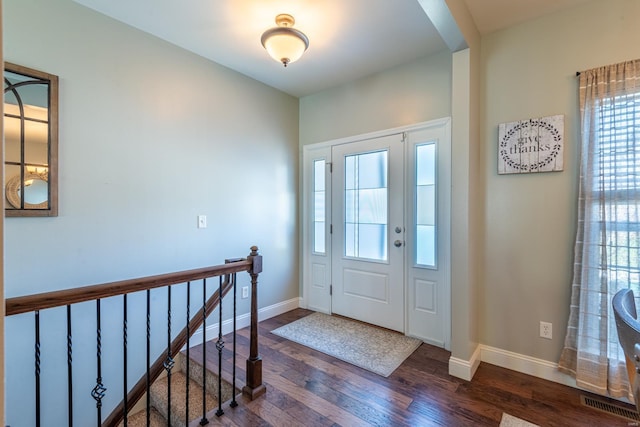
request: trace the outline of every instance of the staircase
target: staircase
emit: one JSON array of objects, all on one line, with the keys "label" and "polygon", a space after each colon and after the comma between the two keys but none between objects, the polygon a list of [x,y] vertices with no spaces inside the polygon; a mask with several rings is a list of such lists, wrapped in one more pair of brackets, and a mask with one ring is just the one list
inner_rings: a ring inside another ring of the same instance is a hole
[{"label": "staircase", "polygon": [[[16,390],[24,404],[12,407],[12,419],[31,417],[30,425],[41,426],[45,418],[51,425],[96,425],[100,427],[116,427],[125,424],[125,414],[136,414],[126,420],[127,426],[147,425],[147,411],[151,426],[161,425],[182,426],[215,423],[219,415],[237,405],[235,397],[241,389],[243,402],[254,400],[266,392],[262,379],[262,360],[258,351],[258,274],[262,272],[262,257],[254,245],[246,258],[227,259],[224,264],[195,269],[11,298],[5,300],[5,316],[25,315],[15,319],[13,327],[20,331],[33,330],[33,351],[24,350],[19,359],[27,363],[34,363],[33,378],[24,378],[33,385],[33,395],[27,387]],[[231,305],[232,330],[236,332],[237,306],[236,273],[245,272],[250,275],[250,330],[248,358],[244,369],[240,368],[244,384],[235,388],[237,360],[234,335],[232,349],[226,349],[222,340],[215,341],[219,362],[194,360],[179,352],[202,327],[203,350],[199,354],[206,354],[207,318],[218,308],[218,325],[223,325],[222,313]],[[107,390],[106,385],[118,380],[103,377],[103,373],[110,375],[122,373],[122,400],[106,413],[103,403]],[[146,368],[130,364],[134,354],[139,357],[146,352]],[[53,395],[47,391],[66,382],[66,393]],[[50,336],[63,337],[66,330],[66,338],[61,345],[50,345]],[[222,352],[232,368],[229,374],[222,369]],[[152,310],[152,303],[166,304],[166,310]],[[122,366],[112,356],[118,353],[122,354]],[[133,372],[139,379],[134,383],[127,381]],[[88,396],[95,401],[95,407],[86,404]],[[66,356],[66,370],[59,362]],[[94,350],[89,352],[76,352],[77,348]],[[151,348],[160,348],[166,343],[165,349],[159,352]],[[41,336],[47,337],[41,347]],[[221,372],[220,380],[213,372]],[[175,315],[181,311],[185,317]],[[202,362],[208,371],[203,372]],[[139,326],[146,324],[146,331]],[[213,394],[220,390],[220,397]]]},{"label": "staircase", "polygon": [[[150,426],[155,427],[198,425],[203,416],[203,369],[200,361],[190,358],[188,374],[186,355],[181,352],[176,359],[176,366],[172,371],[170,383],[171,389],[171,400],[170,405],[167,400],[169,385],[168,377],[164,376],[155,381],[150,388]],[[204,376],[206,409],[205,414],[208,419],[216,418],[215,411],[218,407],[218,397],[216,391],[218,387],[218,375],[207,368]],[[129,416],[127,422],[127,427],[147,427],[147,412],[144,406],[141,410]],[[233,395],[233,388],[231,382],[226,378],[223,370],[222,387],[222,394],[223,410],[228,407]],[[188,412],[188,423],[186,421],[187,383],[189,384]],[[235,396],[242,392],[236,387]],[[170,424],[166,421],[170,412]],[[119,425],[124,427],[124,421]],[[146,402],[146,398],[140,401]]]}]

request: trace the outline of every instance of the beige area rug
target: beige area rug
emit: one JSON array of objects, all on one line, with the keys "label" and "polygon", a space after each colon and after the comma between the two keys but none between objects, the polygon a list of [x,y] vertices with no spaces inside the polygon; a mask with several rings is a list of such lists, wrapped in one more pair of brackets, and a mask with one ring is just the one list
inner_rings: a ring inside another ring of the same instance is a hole
[{"label": "beige area rug", "polygon": [[417,349],[422,342],[418,339],[407,337],[398,333],[339,317],[318,313],[314,313],[270,332],[287,339],[306,346],[385,377],[389,376],[407,357]]},{"label": "beige area rug", "polygon": [[506,413],[503,413],[502,419],[499,427],[539,427],[538,425],[531,423],[516,417],[510,415]]}]

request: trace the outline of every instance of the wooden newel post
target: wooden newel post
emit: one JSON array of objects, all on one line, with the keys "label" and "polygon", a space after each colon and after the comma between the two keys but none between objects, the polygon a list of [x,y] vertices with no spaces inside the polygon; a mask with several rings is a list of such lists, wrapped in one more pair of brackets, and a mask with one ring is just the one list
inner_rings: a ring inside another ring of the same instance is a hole
[{"label": "wooden newel post", "polygon": [[252,261],[252,267],[249,273],[251,277],[251,312],[250,335],[250,352],[249,357],[246,362],[246,384],[243,388],[243,394],[252,400],[260,396],[266,392],[266,388],[262,383],[262,361],[258,351],[258,313],[257,290],[257,281],[258,275],[262,270],[262,256],[258,254],[258,248],[252,245],[250,255],[246,258]]}]

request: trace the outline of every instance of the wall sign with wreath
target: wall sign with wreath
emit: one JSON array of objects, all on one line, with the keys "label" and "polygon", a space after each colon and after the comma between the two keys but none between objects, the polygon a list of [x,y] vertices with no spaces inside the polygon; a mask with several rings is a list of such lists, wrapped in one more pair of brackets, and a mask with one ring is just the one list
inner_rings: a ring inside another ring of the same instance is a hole
[{"label": "wall sign with wreath", "polygon": [[498,135],[498,174],[506,174],[558,171],[563,171],[564,123],[564,115],[559,115],[545,117],[500,124]]}]

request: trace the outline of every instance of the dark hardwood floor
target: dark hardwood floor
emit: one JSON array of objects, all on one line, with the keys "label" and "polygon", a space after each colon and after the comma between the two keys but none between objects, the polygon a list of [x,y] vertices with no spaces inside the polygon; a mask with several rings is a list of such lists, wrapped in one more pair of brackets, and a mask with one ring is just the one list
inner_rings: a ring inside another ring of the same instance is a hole
[{"label": "dark hardwood floor", "polygon": [[[218,419],[212,412],[207,416],[212,425],[248,426],[499,426],[503,412],[542,426],[632,426],[638,423],[581,406],[580,399],[581,391],[495,366],[482,362],[471,383],[448,375],[449,352],[423,343],[390,377],[385,378],[272,334],[271,330],[311,313],[303,309],[297,309],[259,323],[260,354],[263,360],[263,380],[267,389],[266,395],[251,402],[243,398],[237,408],[223,407],[225,414]],[[237,334],[238,359],[236,364],[239,378],[244,378],[244,366],[248,353],[249,329],[242,329]],[[230,372],[233,363],[229,362],[232,336],[224,336],[225,343],[223,369]],[[207,360],[217,365],[218,354],[214,344],[206,346]],[[202,360],[202,347],[191,348],[191,355],[197,360]]]}]

